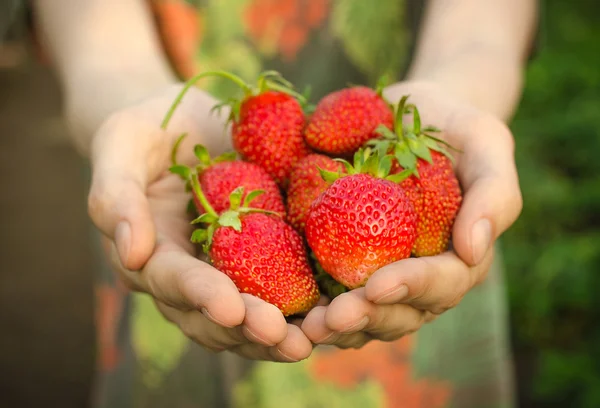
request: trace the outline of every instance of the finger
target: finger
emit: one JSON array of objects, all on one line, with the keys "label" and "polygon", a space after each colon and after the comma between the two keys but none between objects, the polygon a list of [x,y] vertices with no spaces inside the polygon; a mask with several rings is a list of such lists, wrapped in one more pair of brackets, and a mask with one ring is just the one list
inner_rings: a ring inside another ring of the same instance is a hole
[{"label": "finger", "polygon": [[296,325],[289,324],[286,338],[280,343],[271,347],[267,347],[250,344],[246,344],[233,348],[231,351],[246,358],[256,360],[260,360],[282,362],[295,362],[303,360],[309,357],[312,352],[312,344],[300,329]]},{"label": "finger", "polygon": [[391,341],[418,330],[425,321],[425,312],[405,304],[375,305],[366,298],[365,288],[361,288],[347,293],[336,298],[327,309],[325,317],[326,324],[331,330],[343,333],[352,333],[363,332],[374,338],[385,341]]},{"label": "finger", "polygon": [[179,247],[169,241],[159,242],[155,252],[144,268],[139,272],[125,271],[131,280],[136,280],[145,292],[149,293],[158,300],[172,307],[185,310],[199,310],[211,321],[225,327],[232,327],[240,325],[244,321],[246,305],[239,291],[232,281],[223,273],[190,255]]},{"label": "finger", "polygon": [[241,294],[246,307],[246,313],[242,328],[244,335],[250,340],[255,343],[269,346],[273,346],[284,341],[287,335],[288,326],[282,313],[277,307],[249,294]]},{"label": "finger", "polygon": [[438,314],[456,306],[471,288],[482,281],[486,276],[493,259],[493,248],[488,251],[481,264],[470,268],[453,252],[447,252],[437,256],[406,259],[383,267],[371,276],[365,287],[366,298],[376,304],[392,304],[400,302],[413,306],[418,309],[425,310]]},{"label": "finger", "polygon": [[197,311],[181,311],[159,302],[155,302],[159,310],[166,319],[177,325],[184,334],[195,342],[215,352],[220,352],[249,342],[242,332],[241,327],[230,328],[226,328],[214,323],[209,320],[201,313]]},{"label": "finger", "polygon": [[282,361],[295,362],[303,360],[307,358],[311,355],[313,348],[312,344],[300,328],[292,324],[288,324],[288,332],[286,338],[281,342],[275,346],[270,348],[269,349],[270,354],[275,357],[277,361]]},{"label": "finger", "polygon": [[330,329],[326,323],[325,317],[327,312],[327,307],[316,307],[310,312],[304,320],[301,327],[306,336],[315,344],[328,345],[335,345],[336,347],[344,349],[349,348],[360,348],[373,338],[366,333],[361,331],[349,334],[346,334]]},{"label": "finger", "polygon": [[[167,140],[157,136],[161,129],[150,126],[130,115],[120,114],[109,118],[95,136],[91,151],[92,177],[91,186],[88,201],[89,214],[95,225],[106,235],[115,240],[122,264],[128,269],[133,270],[140,269],[151,255],[155,242],[155,229],[145,192],[148,182],[157,175],[149,173],[149,169],[161,167],[166,168],[167,163],[157,166],[154,162],[151,168],[148,163],[157,154],[149,154],[153,151],[158,151],[153,140]],[[164,143],[164,148],[168,150],[168,144]]]},{"label": "finger", "polygon": [[512,135],[506,125],[491,116],[478,114],[454,121],[455,125],[448,128],[449,132],[460,133],[460,139],[470,142],[464,145],[457,169],[457,173],[465,191],[462,203],[453,228],[453,247],[459,255],[470,266],[480,263],[495,240],[516,221],[522,209],[522,198],[514,158],[514,143]]},{"label": "finger", "polygon": [[357,333],[346,334],[342,334],[338,336],[333,340],[330,339],[327,343],[322,343],[329,345],[334,346],[341,349],[359,349],[366,345],[366,344],[374,339],[374,338],[365,332],[355,332]]},{"label": "finger", "polygon": [[329,341],[334,341],[339,338],[339,334],[330,329],[325,322],[325,318],[327,307],[323,306],[316,306],[305,317],[300,327],[310,341],[316,344],[330,344]]}]

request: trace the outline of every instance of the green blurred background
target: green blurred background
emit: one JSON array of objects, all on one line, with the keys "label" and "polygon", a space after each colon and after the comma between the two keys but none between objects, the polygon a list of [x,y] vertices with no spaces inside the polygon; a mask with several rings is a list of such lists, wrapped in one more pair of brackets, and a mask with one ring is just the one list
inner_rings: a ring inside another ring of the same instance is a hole
[{"label": "green blurred background", "polygon": [[594,1],[545,0],[543,7],[538,52],[528,70],[522,103],[512,125],[517,145],[517,160],[524,199],[524,210],[519,220],[503,237],[507,266],[514,341],[523,406],[550,407],[600,407],[600,295],[600,160],[600,23],[599,3]]},{"label": "green blurred background", "polygon": [[[528,70],[522,103],[511,126],[516,139],[518,164],[524,199],[523,215],[503,237],[511,310],[512,332],[520,402],[523,407],[600,408],[600,295],[600,162],[596,157],[600,152],[600,3],[592,0],[544,0],[538,48]],[[94,264],[81,234],[89,233],[85,210],[86,181],[76,173],[83,165],[64,138],[65,126],[58,121],[60,97],[47,67],[30,67],[18,71],[0,57],[0,180],[14,190],[0,199],[1,250],[0,257],[0,328],[11,328],[0,339],[0,368],[11,375],[11,381],[0,381],[0,406],[18,394],[44,401],[48,406],[78,407],[87,402],[93,364],[93,342],[91,274],[83,272]],[[1,50],[17,59],[26,51],[13,44]],[[56,230],[66,233],[62,240],[53,239]],[[31,381],[37,384],[35,394],[30,391]],[[67,215],[46,217],[45,213]]]}]

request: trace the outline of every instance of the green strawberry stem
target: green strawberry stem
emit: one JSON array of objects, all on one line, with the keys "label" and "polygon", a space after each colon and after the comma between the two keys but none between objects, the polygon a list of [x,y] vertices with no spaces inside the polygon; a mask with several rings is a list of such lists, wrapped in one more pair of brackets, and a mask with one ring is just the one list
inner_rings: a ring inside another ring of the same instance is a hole
[{"label": "green strawberry stem", "polygon": [[196,195],[199,201],[202,205],[206,213],[213,217],[218,218],[218,214],[217,213],[208,201],[206,197],[202,191],[198,178],[197,174],[191,175],[191,183],[193,191]]},{"label": "green strawberry stem", "polygon": [[267,210],[250,207],[250,202],[265,192],[262,190],[256,190],[250,191],[244,198],[244,187],[237,187],[229,194],[230,208],[219,215],[209,203],[202,191],[197,175],[192,175],[191,179],[192,188],[206,211],[191,222],[193,224],[207,224],[206,228],[199,228],[194,230],[190,239],[194,243],[202,243],[204,252],[208,254],[214,233],[218,227],[231,227],[236,231],[241,232],[242,226],[241,214],[260,213],[276,216],[281,218],[282,214]]},{"label": "green strawberry stem", "polygon": [[198,81],[207,77],[214,76],[221,77],[225,79],[228,79],[240,86],[244,90],[245,94],[251,94],[252,90],[241,78],[236,75],[225,71],[220,70],[216,71],[206,71],[191,78],[187,81],[169,109],[161,125],[162,130],[166,130],[171,119],[175,111],[182,101],[185,95]]},{"label": "green strawberry stem", "polygon": [[[307,101],[305,97],[292,89],[293,85],[282,77],[277,71],[266,71],[260,74],[257,81],[258,86],[254,89],[241,78],[233,73],[221,70],[215,71],[207,71],[190,78],[186,83],[173,102],[161,124],[161,129],[166,130],[173,115],[187,93],[199,80],[209,77],[220,77],[231,81],[238,85],[243,91],[245,97],[262,93],[270,89],[287,94],[295,98],[300,102],[302,106],[306,105]],[[232,105],[234,114],[239,108],[239,101],[233,98],[225,102],[218,104],[215,108],[219,109],[225,105]]]},{"label": "green strawberry stem", "polygon": [[187,136],[187,133],[182,133],[176,140],[173,146],[171,153],[171,162],[172,166],[176,166],[178,165],[177,158],[177,154],[180,146],[183,141]]}]

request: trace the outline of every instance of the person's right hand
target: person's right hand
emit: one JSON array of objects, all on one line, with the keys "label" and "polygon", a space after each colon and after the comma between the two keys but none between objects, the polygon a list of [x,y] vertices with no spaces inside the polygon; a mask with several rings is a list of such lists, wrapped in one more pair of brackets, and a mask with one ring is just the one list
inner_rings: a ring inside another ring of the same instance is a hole
[{"label": "person's right hand", "polygon": [[89,212],[94,224],[105,234],[105,242],[112,264],[126,285],[132,290],[148,293],[166,318],[180,327],[185,334],[196,342],[214,351],[229,350],[246,358],[290,362],[306,358],[312,353],[312,344],[297,325],[288,324],[277,308],[255,297],[240,293],[231,280],[223,273],[197,258],[197,251],[189,240],[192,230],[186,208],[189,199],[182,180],[168,172],[172,145],[180,133],[189,132],[180,148],[178,162],[193,164],[192,144],[203,143],[214,156],[229,148],[229,139],[224,129],[223,116],[209,113],[216,101],[198,89],[191,89],[173,117],[167,131],[160,129],[162,119],[181,88],[179,86],[112,115],[100,128],[94,137],[91,150],[92,182],[89,198]]}]

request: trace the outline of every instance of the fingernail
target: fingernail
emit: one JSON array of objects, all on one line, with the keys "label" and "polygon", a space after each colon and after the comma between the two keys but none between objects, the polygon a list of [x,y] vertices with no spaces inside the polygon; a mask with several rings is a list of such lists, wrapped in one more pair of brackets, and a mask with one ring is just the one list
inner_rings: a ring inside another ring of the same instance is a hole
[{"label": "fingernail", "polygon": [[473,260],[475,264],[479,264],[483,259],[491,243],[491,225],[488,219],[481,219],[475,223],[472,229],[471,243],[472,245],[472,254]]},{"label": "fingernail", "polygon": [[264,345],[270,346],[274,346],[276,343],[271,342],[267,341],[262,337],[258,335],[251,330],[246,326],[243,326],[242,330],[244,334],[250,341]]},{"label": "fingernail", "polygon": [[131,243],[131,229],[129,223],[125,221],[121,221],[117,226],[115,230],[115,241],[117,250],[122,264],[125,265],[128,259]]},{"label": "fingernail", "polygon": [[342,330],[342,333],[350,333],[358,331],[363,329],[369,322],[369,317],[365,316],[359,321]]},{"label": "fingernail", "polygon": [[384,292],[379,297],[374,300],[374,303],[378,303],[382,302],[385,303],[393,302],[397,302],[405,298],[408,294],[408,288],[406,284],[402,284],[397,287]]},{"label": "fingernail", "polygon": [[208,319],[214,323],[218,325],[223,327],[230,328],[235,327],[230,325],[225,324],[219,320],[213,317],[205,307],[204,307],[202,308],[201,309],[201,313]]},{"label": "fingernail", "polygon": [[290,362],[296,362],[299,360],[292,358],[285,353],[279,348],[277,348],[277,352]]}]

